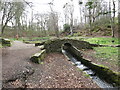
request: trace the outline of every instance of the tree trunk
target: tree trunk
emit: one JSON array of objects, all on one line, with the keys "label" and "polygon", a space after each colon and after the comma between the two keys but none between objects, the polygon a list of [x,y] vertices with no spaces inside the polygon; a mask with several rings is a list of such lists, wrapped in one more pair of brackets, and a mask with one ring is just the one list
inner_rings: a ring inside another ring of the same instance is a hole
[{"label": "tree trunk", "polygon": [[114,30],[115,28],[113,22],[111,26],[112,33],[112,37],[116,37],[114,35]]},{"label": "tree trunk", "polygon": [[114,36],[115,28],[115,1],[113,0],[113,12],[112,25],[112,37],[116,37]]},{"label": "tree trunk", "polygon": [[71,12],[71,17],[70,28],[70,34],[73,35],[73,14]]},{"label": "tree trunk", "polygon": [[91,9],[89,9],[89,19],[90,31],[91,29],[92,20],[91,17]]}]

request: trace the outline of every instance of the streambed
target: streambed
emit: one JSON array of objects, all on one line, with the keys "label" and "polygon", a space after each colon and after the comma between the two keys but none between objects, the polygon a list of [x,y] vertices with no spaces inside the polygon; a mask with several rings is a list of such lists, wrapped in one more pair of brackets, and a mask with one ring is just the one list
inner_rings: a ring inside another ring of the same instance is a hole
[{"label": "streambed", "polygon": [[[96,82],[97,85],[102,88],[117,88],[115,87],[110,83],[108,83],[103,79],[102,79],[99,77],[97,72],[94,72],[96,71],[92,69],[94,68],[90,68],[82,63],[79,59],[78,61],[78,57],[77,59],[73,54],[74,53],[70,53],[69,50],[68,51],[69,46],[68,44],[68,47],[65,46],[65,47],[63,45],[62,52],[68,59],[68,60],[72,61],[73,64],[77,66],[75,67],[77,67],[88,75],[90,76],[90,79],[91,77],[93,81]],[[67,48],[68,49],[66,49],[63,48]]]}]

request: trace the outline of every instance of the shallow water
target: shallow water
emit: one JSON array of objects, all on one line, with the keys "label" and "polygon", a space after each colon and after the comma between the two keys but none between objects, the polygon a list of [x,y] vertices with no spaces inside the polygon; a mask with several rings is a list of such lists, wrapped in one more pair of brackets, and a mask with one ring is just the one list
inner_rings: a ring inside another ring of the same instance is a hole
[{"label": "shallow water", "polygon": [[62,52],[67,58],[73,62],[76,66],[77,67],[82,70],[84,71],[82,72],[84,72],[90,76],[90,79],[91,77],[93,81],[100,87],[105,89],[106,87],[106,89],[109,88],[113,89],[114,87],[110,84],[106,83],[103,79],[102,81],[97,75],[96,77],[96,72],[95,72],[84,65],[80,63],[82,62],[79,61],[68,52],[64,50],[62,50]]}]

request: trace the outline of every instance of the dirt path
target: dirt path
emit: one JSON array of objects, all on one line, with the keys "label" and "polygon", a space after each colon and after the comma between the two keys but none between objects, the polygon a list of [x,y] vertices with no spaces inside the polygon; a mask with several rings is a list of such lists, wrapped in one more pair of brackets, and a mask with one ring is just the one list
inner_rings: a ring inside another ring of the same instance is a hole
[{"label": "dirt path", "polygon": [[36,47],[35,48],[33,44],[25,44],[19,41],[14,41],[12,44],[12,46],[7,48],[3,48],[2,51],[2,66],[3,74],[2,72],[3,76],[3,80],[8,80],[8,79],[22,71],[23,71],[23,68],[24,70],[26,66],[30,66],[29,60],[30,56],[37,52],[41,51],[40,50],[40,49]]},{"label": "dirt path", "polygon": [[40,49],[36,47],[35,48],[33,44],[25,44],[19,41],[15,41],[11,47],[3,49],[2,59],[3,81],[3,87],[6,88],[99,88],[91,79],[83,75],[82,71],[79,70],[68,61],[65,57],[65,56],[59,53],[48,54],[45,59],[43,63],[44,64],[37,64],[30,62],[29,57],[35,53],[40,51]]}]

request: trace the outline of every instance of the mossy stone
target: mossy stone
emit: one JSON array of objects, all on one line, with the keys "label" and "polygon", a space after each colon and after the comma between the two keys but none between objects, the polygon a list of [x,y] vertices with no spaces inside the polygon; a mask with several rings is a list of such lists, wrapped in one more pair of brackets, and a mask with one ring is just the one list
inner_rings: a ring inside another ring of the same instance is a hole
[{"label": "mossy stone", "polygon": [[42,62],[45,57],[46,53],[46,50],[45,49],[43,50],[39,53],[34,54],[30,59],[32,61],[39,64]]},{"label": "mossy stone", "polygon": [[92,49],[92,46],[87,42],[73,39],[55,39],[53,40],[49,40],[44,43],[45,48],[47,53],[56,52],[61,52],[61,46],[66,43],[69,43],[76,47],[76,48],[81,49]]},{"label": "mossy stone", "polygon": [[3,47],[4,46],[11,46],[11,43],[9,39],[1,38],[0,41]]}]

